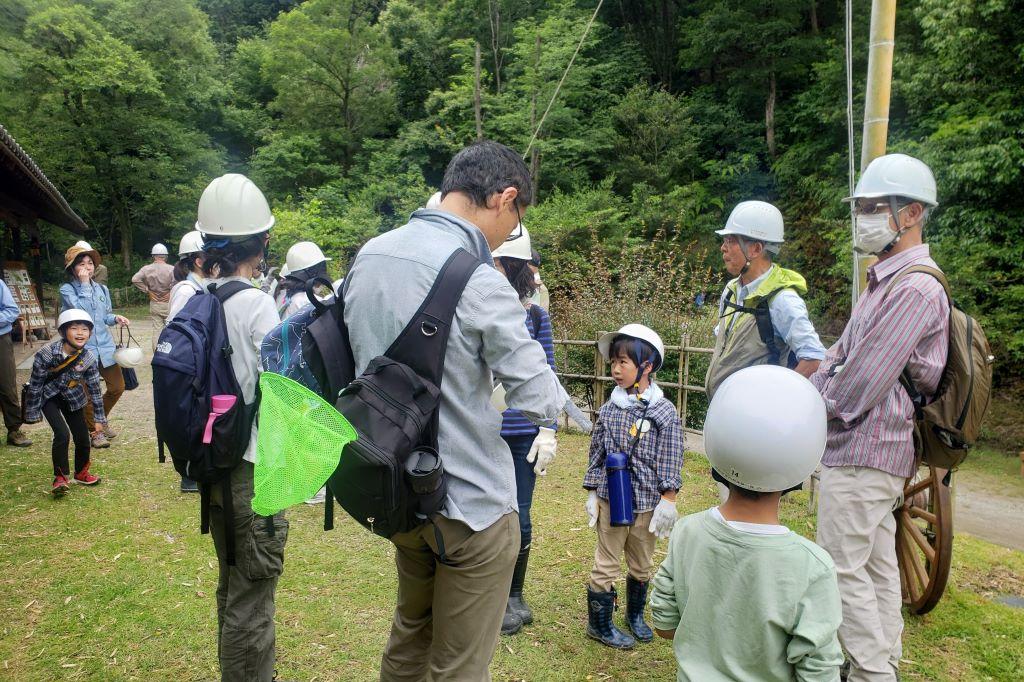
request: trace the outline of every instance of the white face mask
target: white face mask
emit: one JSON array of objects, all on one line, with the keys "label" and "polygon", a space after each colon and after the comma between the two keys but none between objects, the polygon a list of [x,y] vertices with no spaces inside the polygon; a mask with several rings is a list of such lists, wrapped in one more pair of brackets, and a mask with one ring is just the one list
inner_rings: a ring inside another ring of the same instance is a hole
[{"label": "white face mask", "polygon": [[885,211],[877,214],[856,216],[854,245],[854,249],[864,255],[877,254],[900,236],[890,228],[889,214]]}]

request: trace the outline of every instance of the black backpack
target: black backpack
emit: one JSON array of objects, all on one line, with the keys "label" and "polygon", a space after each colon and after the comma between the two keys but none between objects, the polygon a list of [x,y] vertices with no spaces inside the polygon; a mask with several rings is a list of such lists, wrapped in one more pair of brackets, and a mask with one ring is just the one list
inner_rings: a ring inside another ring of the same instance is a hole
[{"label": "black backpack", "polygon": [[741,306],[732,302],[733,291],[730,291],[724,303],[725,307],[741,313],[747,313],[753,315],[760,339],[765,344],[768,354],[770,364],[782,365],[791,369],[795,368],[798,363],[795,353],[788,351],[785,358],[781,358],[781,351],[775,341],[776,337],[770,311],[770,303],[776,295],[790,287],[779,287],[769,292],[759,300],[756,306],[752,307]]},{"label": "black backpack", "polygon": [[[252,287],[242,282],[228,282],[207,293],[198,292],[160,333],[152,362],[156,430],[162,459],[164,445],[169,450],[175,468],[181,475],[198,481],[201,493],[201,533],[209,533],[209,493],[212,485],[221,484],[223,488],[228,563],[234,565],[233,525],[230,483],[230,473],[240,464],[249,443],[256,405],[246,406],[231,364],[232,349],[228,338],[222,304],[235,294]],[[212,398],[216,395],[235,395],[234,405],[211,421]]]},{"label": "black backpack", "polygon": [[332,529],[334,499],[362,525],[383,538],[415,528],[443,507],[448,487],[437,447],[439,402],[448,337],[455,310],[470,277],[482,261],[460,247],[447,259],[420,308],[383,355],[373,358],[360,376],[355,377],[353,358],[344,319],[344,292],[332,302],[319,302],[310,298],[317,313],[308,320],[300,342],[303,354],[320,394],[337,408],[355,428],[359,437],[344,447],[337,468],[327,483],[324,530]]}]

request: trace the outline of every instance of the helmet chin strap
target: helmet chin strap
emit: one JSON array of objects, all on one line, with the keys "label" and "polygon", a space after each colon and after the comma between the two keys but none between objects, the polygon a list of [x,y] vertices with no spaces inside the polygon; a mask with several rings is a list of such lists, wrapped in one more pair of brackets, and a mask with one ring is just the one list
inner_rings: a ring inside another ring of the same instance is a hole
[{"label": "helmet chin strap", "polygon": [[876,255],[882,255],[886,254],[894,248],[905,232],[912,228],[912,226],[901,229],[899,213],[902,209],[898,209],[895,199],[889,196],[888,201],[892,217],[896,227],[896,232],[895,237]]},{"label": "helmet chin strap", "polygon": [[745,264],[741,269],[739,275],[741,277],[747,273],[751,265],[747,251],[747,244],[745,240],[742,236],[737,236],[737,242],[741,252],[745,259]]}]

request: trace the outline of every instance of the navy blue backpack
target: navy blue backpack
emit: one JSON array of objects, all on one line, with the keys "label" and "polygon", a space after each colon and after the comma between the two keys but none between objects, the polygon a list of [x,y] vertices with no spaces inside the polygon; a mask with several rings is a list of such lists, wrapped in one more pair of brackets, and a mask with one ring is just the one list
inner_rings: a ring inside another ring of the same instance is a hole
[{"label": "navy blue backpack", "polygon": [[[219,484],[223,486],[228,562],[234,564],[230,482],[230,472],[239,465],[248,446],[257,402],[247,408],[231,364],[232,349],[229,343],[222,304],[236,293],[251,288],[247,283],[232,281],[215,288],[211,293],[201,292],[190,298],[184,307],[161,331],[152,362],[155,418],[158,439],[166,446],[178,473],[199,482],[201,497],[201,533],[209,532],[209,496],[212,485]],[[233,406],[212,421],[212,438],[204,443],[204,435],[212,410],[211,397],[217,395],[236,395]]]}]

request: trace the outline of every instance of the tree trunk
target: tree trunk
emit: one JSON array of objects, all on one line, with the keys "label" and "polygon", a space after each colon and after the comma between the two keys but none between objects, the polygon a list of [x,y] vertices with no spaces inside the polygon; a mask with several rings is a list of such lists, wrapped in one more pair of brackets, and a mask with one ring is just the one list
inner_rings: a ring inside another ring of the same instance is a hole
[{"label": "tree trunk", "polygon": [[491,34],[491,45],[494,63],[494,71],[496,94],[501,94],[501,78],[502,54],[500,34],[501,29],[500,20],[501,22],[499,0],[493,2],[489,0],[488,5]]},{"label": "tree trunk", "polygon": [[[540,76],[539,71],[541,55],[541,35],[538,33],[535,40],[534,85],[531,101],[530,114],[530,130],[535,132],[537,123],[537,98],[540,85]],[[536,205],[538,200],[539,164],[539,151],[535,142],[531,149],[530,170],[533,188],[532,205]]]},{"label": "tree trunk", "polygon": [[476,128],[476,135],[478,140],[483,139],[481,97],[481,86],[480,82],[481,74],[481,48],[479,42],[476,42],[475,47],[474,70],[474,108]]},{"label": "tree trunk", "polygon": [[817,36],[820,32],[817,11],[817,0],[811,0],[810,5],[810,21],[812,33]]},{"label": "tree trunk", "polygon": [[769,153],[772,158],[776,158],[775,128],[776,79],[775,72],[771,70],[769,78],[769,90],[765,110],[766,132],[766,140]]}]

